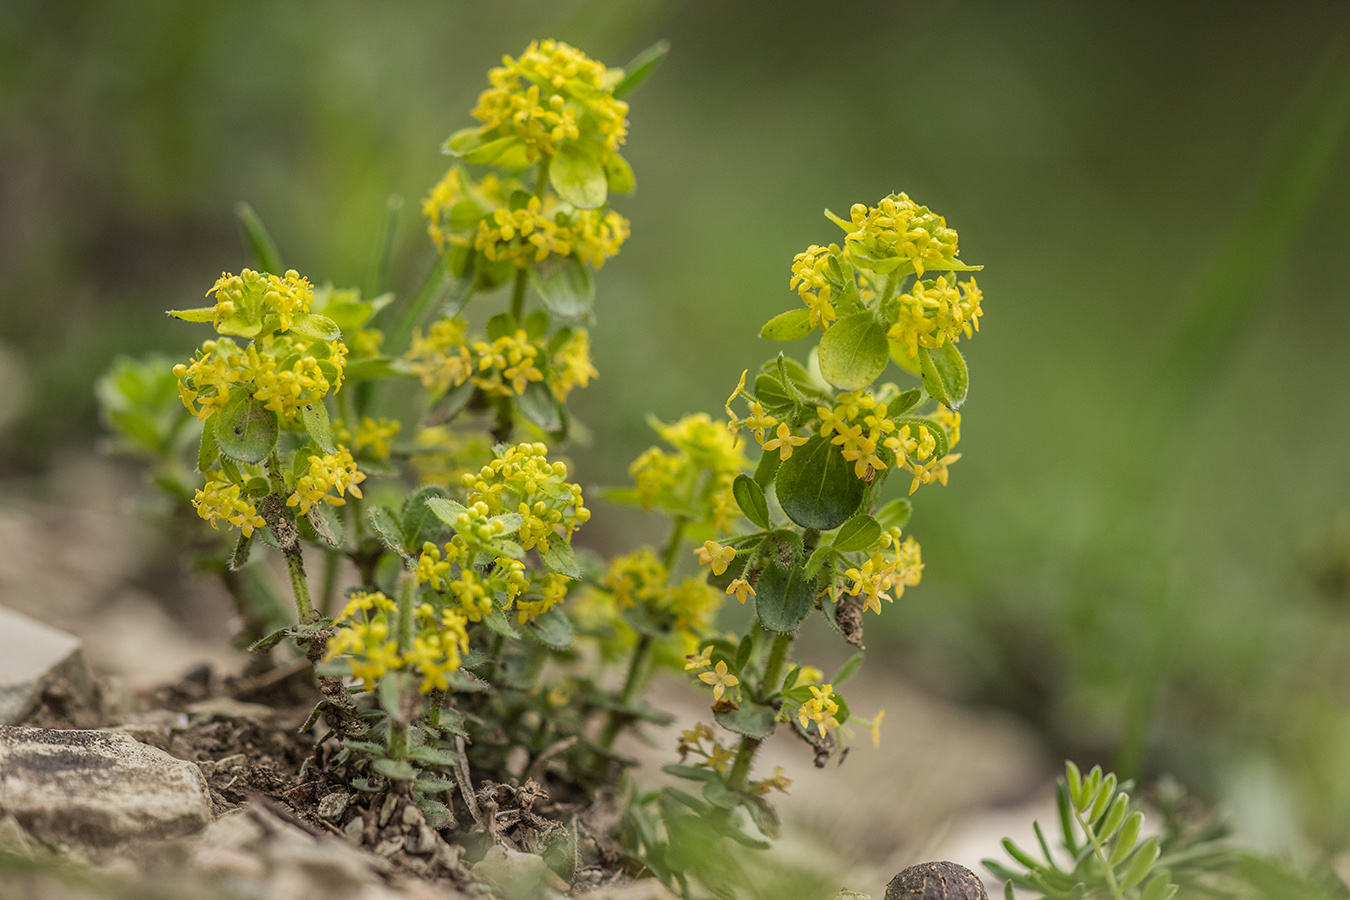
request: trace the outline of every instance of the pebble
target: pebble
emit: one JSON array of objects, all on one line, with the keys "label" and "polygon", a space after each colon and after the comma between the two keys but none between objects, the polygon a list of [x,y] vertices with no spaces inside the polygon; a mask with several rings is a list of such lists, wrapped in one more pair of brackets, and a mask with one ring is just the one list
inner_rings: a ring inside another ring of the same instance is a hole
[{"label": "pebble", "polygon": [[342,792],[333,792],[324,796],[320,801],[317,808],[317,813],[320,818],[331,821],[336,821],[346,809],[351,799],[349,794]]}]

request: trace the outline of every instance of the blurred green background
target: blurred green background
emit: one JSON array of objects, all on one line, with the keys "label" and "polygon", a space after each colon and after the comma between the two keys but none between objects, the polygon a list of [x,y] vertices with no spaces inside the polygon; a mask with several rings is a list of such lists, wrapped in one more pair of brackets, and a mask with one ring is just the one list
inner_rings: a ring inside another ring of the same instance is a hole
[{"label": "blurred green background", "polygon": [[[1043,734],[1048,754],[1175,774],[1214,797],[1259,792],[1273,821],[1294,821],[1316,850],[1350,844],[1350,304],[1350,178],[1348,12],[1343,3],[816,3],[570,2],[228,3],[7,0],[0,7],[0,473],[36,477],[62,452],[88,452],[99,433],[91,384],[117,353],[187,352],[201,334],[161,315],[169,307],[196,306],[219,273],[250,264],[232,214],[238,199],[254,205],[293,266],[316,282],[365,283],[391,194],[405,198],[389,281],[405,296],[433,261],[417,207],[447,165],[438,145],[468,119],[488,68],[535,37],[556,36],[615,66],[662,37],[674,46],[665,66],[633,99],[628,150],[640,187],[615,205],[633,221],[633,239],[602,272],[594,348],[601,376],[573,405],[597,440],[573,451],[583,483],[616,483],[652,437],[643,416],[718,410],[741,370],[778,350],[754,336],[765,319],[798,303],[788,288],[791,255],[839,234],[820,214],[903,189],[960,230],[963,259],[984,264],[985,328],[965,349],[974,384],[951,486],[919,491],[912,531],[924,545],[926,576],[868,634],[873,655],[948,696],[1014,711]],[[602,512],[582,540],[603,551],[628,547],[633,520]]]}]

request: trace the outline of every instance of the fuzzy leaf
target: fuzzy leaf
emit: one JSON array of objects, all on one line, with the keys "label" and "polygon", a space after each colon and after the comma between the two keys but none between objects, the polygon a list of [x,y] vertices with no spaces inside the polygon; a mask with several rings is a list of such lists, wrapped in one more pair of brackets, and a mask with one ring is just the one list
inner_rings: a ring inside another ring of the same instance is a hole
[{"label": "fuzzy leaf", "polygon": [[863,497],[866,484],[854,476],[853,465],[844,459],[839,448],[820,436],[814,436],[805,444],[797,448],[789,459],[781,463],[775,482],[778,500],[784,511],[793,522],[803,527],[826,531],[839,527],[857,511]]},{"label": "fuzzy leaf", "polygon": [[382,506],[372,506],[369,511],[367,517],[369,523],[386,548],[401,556],[405,555],[402,540],[402,533],[397,521],[392,512]]},{"label": "fuzzy leaf", "polygon": [[254,400],[250,395],[240,392],[217,413],[211,417],[216,426],[216,437],[221,453],[235,460],[250,463],[257,463],[266,460],[276,447],[279,436],[279,422],[276,412],[264,408],[262,403]]},{"label": "fuzzy leaf", "polygon": [[426,541],[436,542],[445,535],[446,529],[440,517],[430,506],[430,502],[446,500],[447,491],[438,485],[430,485],[420,489],[406,498],[400,511],[400,524],[405,547],[418,552]]},{"label": "fuzzy leaf", "polygon": [[551,609],[531,619],[525,626],[528,632],[547,646],[561,650],[569,648],[575,639],[575,631],[568,617],[559,609]]},{"label": "fuzzy leaf", "polygon": [[413,781],[416,777],[416,772],[412,765],[405,760],[395,760],[384,758],[378,758],[373,761],[372,765],[375,770],[389,779],[399,781]]},{"label": "fuzzy leaf", "polygon": [[573,550],[561,537],[555,536],[549,540],[549,549],[540,553],[541,558],[547,567],[552,571],[578,581],[583,576],[579,563]]},{"label": "fuzzy leaf", "polygon": [[768,561],[756,586],[756,609],[759,620],[768,630],[780,633],[793,633],[814,607],[814,583],[805,577],[801,567],[801,539],[794,532],[778,532],[773,539],[777,543],[769,552]]},{"label": "fuzzy leaf", "polygon": [[220,454],[219,446],[215,432],[214,414],[204,421],[199,448],[197,467],[198,472],[204,474],[212,469]]},{"label": "fuzzy leaf", "polygon": [[968,393],[969,377],[964,358],[953,343],[947,342],[936,351],[921,347],[918,353],[924,389],[935,399],[954,410],[959,408],[964,402]]},{"label": "fuzzy leaf", "polygon": [[839,529],[832,543],[832,548],[839,552],[853,552],[867,550],[880,537],[882,529],[878,521],[868,514],[858,514],[847,520]]},{"label": "fuzzy leaf", "polygon": [[316,534],[332,547],[340,547],[343,539],[343,530],[341,521],[333,507],[327,503],[317,503],[312,505],[306,517]]},{"label": "fuzzy leaf", "polygon": [[714,718],[719,725],[735,733],[754,739],[763,739],[771,736],[776,726],[774,708],[765,705],[747,702],[738,709],[714,713]]},{"label": "fuzzy leaf", "polygon": [[767,500],[764,490],[755,480],[744,474],[736,475],[733,485],[733,494],[740,508],[746,517],[753,523],[764,529],[769,528],[769,518]]},{"label": "fuzzy leaf", "polygon": [[782,313],[769,320],[761,329],[760,336],[766,339],[785,342],[797,340],[807,336],[814,330],[809,320],[810,316],[810,310],[803,308]]},{"label": "fuzzy leaf", "polygon": [[301,415],[307,433],[317,446],[326,454],[332,454],[336,452],[336,446],[333,439],[329,417],[326,407],[322,400],[317,400],[300,408]]}]

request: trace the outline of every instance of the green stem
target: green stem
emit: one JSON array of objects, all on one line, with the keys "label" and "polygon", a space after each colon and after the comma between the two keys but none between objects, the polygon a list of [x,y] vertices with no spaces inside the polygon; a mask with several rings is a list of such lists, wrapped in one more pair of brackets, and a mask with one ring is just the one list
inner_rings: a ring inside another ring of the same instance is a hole
[{"label": "green stem", "polygon": [[[781,683],[786,657],[795,635],[791,633],[775,635],[764,670],[757,695],[761,698],[772,694]],[[754,757],[762,741],[743,736],[740,741],[736,757],[727,778],[727,787],[734,792],[744,790]]]},{"label": "green stem", "polygon": [[1097,859],[1108,887],[1114,900],[1124,900],[1123,893],[1116,881],[1111,867],[1103,849],[1101,840],[1095,832],[1089,828],[1079,811],[1075,807],[1074,815],[1077,822],[1093,845],[1094,855]]},{"label": "green stem", "polygon": [[669,574],[674,567],[684,533],[689,522],[688,517],[680,515],[675,518],[670,536],[662,556],[663,565]]},{"label": "green stem", "polygon": [[[397,599],[397,640],[400,654],[406,654],[412,647],[414,628],[414,598],[416,586],[415,574],[405,570],[400,576]],[[401,709],[398,714],[392,715],[390,719],[390,755],[392,759],[405,759],[407,755],[409,722],[402,721]],[[399,680],[400,700],[398,705],[402,707],[402,690],[408,687],[403,680]],[[402,672],[391,677],[402,677]]]},{"label": "green stem", "polygon": [[284,511],[285,483],[278,452],[274,449],[268,459],[267,466],[272,501],[276,506],[277,526],[285,525],[290,534],[288,541],[284,534],[274,534],[282,544],[300,624],[309,626],[319,618],[313,607],[303,564],[303,553],[294,524]]}]

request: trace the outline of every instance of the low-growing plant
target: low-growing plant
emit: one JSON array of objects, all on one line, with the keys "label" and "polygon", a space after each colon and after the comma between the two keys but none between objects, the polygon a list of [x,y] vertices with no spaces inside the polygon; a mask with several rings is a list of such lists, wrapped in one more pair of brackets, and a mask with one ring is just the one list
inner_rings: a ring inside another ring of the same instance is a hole
[{"label": "low-growing plant", "polygon": [[[663,441],[631,464],[632,486],[607,491],[608,499],[660,512],[671,520],[664,548],[639,547],[605,561],[571,544],[592,513],[565,460],[557,456],[575,428],[567,397],[595,377],[586,325],[595,317],[594,273],[624,245],[630,223],[607,204],[636,183],[620,151],[627,137],[626,96],[656,68],[665,47],[654,48],[625,69],[609,69],[566,44],[543,40],[493,71],[472,115],[481,123],[452,134],[443,149],[456,160],[422,204],[437,262],[424,286],[405,302],[314,283],[285,266],[260,220],[245,206],[239,212],[259,267],[221,276],[207,293],[213,304],[170,313],[215,332],[187,362],[121,360],[99,386],[105,417],[119,447],[147,459],[181,526],[189,508],[200,525],[237,532],[231,545],[201,554],[232,590],[255,651],[294,645],[316,665],[324,698],[314,710],[332,728],[356,790],[414,797],[433,828],[454,828],[464,813],[483,826],[473,782],[533,777],[557,796],[583,799],[620,782],[631,761],[615,750],[622,733],[671,719],[642,699],[655,666],[690,673],[711,695],[711,719],[682,733],[667,772],[699,789],[629,790],[616,836],[631,870],[653,872],[686,894],[732,892],[744,867],[715,847],[725,838],[760,849],[780,831],[768,794],[791,784],[784,772],[755,773],[757,748],[781,727],[798,736],[822,767],[856,724],[878,741],[883,713],[860,719],[839,691],[863,662],[863,618],[921,580],[920,546],[903,531],[912,510],[907,496],[881,502],[889,475],[903,469],[910,491],[949,478],[969,377],[957,343],[978,330],[982,296],[944,219],[900,193],[830,218],[844,233],[837,243],[811,246],[792,260],[790,283],[803,304],[765,324],[762,337],[785,342],[819,338],[798,360],[781,353],[742,375],[725,403],[726,422],[701,413],[653,426]],[[791,651],[798,632],[815,613],[859,651],[830,678]],[[282,553],[298,622],[286,622],[264,571],[250,561],[258,541]],[[732,598],[754,610],[738,637],[723,632],[718,611]],[[878,382],[893,360],[912,387]],[[192,441],[199,447],[194,466],[182,457]],[[323,566],[316,591],[306,566]]]}]

